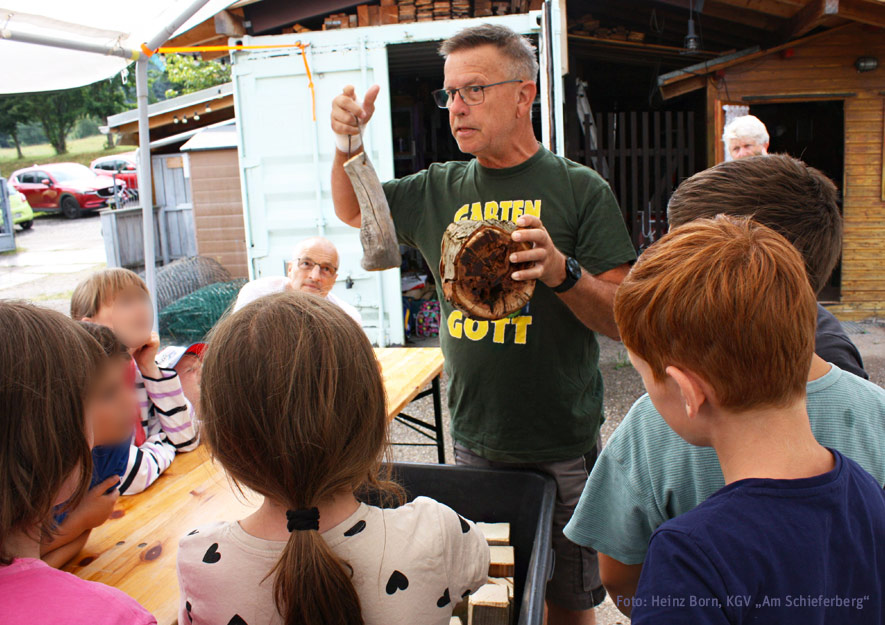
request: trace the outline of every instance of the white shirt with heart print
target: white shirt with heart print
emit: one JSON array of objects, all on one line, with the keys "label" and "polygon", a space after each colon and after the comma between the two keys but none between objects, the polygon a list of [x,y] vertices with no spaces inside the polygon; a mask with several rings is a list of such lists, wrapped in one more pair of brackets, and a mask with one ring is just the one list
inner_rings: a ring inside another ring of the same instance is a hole
[{"label": "white shirt with heart print", "polygon": [[[454,605],[488,581],[489,551],[485,538],[472,522],[465,520],[448,507],[429,498],[420,497],[396,509],[383,509],[363,504],[346,520],[322,534],[331,549],[354,569],[353,581],[360,600],[364,625],[448,625]],[[281,555],[286,542],[261,539],[247,534],[237,522],[220,522],[197,528],[180,540],[178,558],[180,594],[179,625],[277,625],[283,623],[273,600],[273,579],[266,577]]]}]

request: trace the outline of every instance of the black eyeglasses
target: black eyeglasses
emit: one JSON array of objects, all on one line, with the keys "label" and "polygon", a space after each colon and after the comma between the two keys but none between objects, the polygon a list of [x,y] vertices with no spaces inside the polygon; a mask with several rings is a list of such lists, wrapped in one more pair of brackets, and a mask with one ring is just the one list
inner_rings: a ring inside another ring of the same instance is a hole
[{"label": "black eyeglasses", "polygon": [[322,276],[327,278],[337,274],[337,267],[325,264],[316,263],[312,259],[306,258],[298,258],[297,267],[301,270],[307,273],[311,272],[315,266],[320,266],[320,271]]},{"label": "black eyeglasses", "polygon": [[485,85],[476,85],[468,86],[457,89],[439,89],[432,92],[435,102],[439,108],[445,109],[449,108],[454,101],[455,93],[459,94],[463,102],[469,106],[475,106],[484,103],[484,89],[499,85],[513,83],[520,83],[525,81],[518,79],[504,81]]}]

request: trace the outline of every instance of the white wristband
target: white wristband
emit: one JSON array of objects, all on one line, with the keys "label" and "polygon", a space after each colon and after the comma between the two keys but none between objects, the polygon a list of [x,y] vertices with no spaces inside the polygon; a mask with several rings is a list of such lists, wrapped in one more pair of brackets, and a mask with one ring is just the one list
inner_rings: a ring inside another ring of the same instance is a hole
[{"label": "white wristband", "polygon": [[344,134],[334,133],[336,148],[340,151],[346,154],[349,152],[353,152],[360,148],[362,144],[362,141],[360,135],[346,135]]}]

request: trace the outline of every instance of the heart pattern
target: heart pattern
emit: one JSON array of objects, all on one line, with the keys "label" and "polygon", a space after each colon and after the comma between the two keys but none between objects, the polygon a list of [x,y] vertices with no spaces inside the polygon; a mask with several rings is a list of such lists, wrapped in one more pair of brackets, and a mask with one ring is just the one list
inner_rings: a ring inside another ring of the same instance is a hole
[{"label": "heart pattern", "polygon": [[441,608],[446,606],[446,605],[450,604],[451,600],[449,590],[447,587],[444,593],[437,601],[437,606]]},{"label": "heart pattern", "polygon": [[199,531],[200,530],[197,529],[193,530],[186,535],[191,536],[199,533]]},{"label": "heart pattern", "polygon": [[248,625],[246,621],[236,613],[229,621],[227,625]]},{"label": "heart pattern", "polygon": [[352,527],[345,532],[344,531],[344,536],[350,537],[355,535],[361,532],[366,528],[366,524],[365,520],[360,520]]},{"label": "heart pattern", "polygon": [[472,591],[469,589],[462,593],[461,598],[463,599],[467,597],[472,594]]},{"label": "heart pattern", "polygon": [[189,622],[193,623],[193,618],[191,614],[192,607],[190,602],[186,600],[186,606],[185,604],[188,620],[189,618]]},{"label": "heart pattern", "polygon": [[218,543],[213,543],[206,552],[203,557],[202,561],[205,563],[212,564],[216,563],[221,559],[221,555],[218,551]]},{"label": "heart pattern", "polygon": [[462,517],[459,514],[458,516],[460,523],[462,533],[467,533],[470,531],[470,527],[466,520]]},{"label": "heart pattern", "polygon": [[409,582],[408,578],[404,574],[397,570],[394,570],[389,579],[386,585],[386,591],[388,595],[393,595],[399,590],[404,590],[408,588]]}]

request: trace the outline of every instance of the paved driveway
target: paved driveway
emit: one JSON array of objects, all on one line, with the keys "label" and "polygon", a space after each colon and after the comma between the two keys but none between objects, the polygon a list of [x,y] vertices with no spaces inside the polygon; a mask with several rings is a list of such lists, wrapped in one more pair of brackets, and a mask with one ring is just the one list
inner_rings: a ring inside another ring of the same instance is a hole
[{"label": "paved driveway", "polygon": [[33,228],[27,232],[16,229],[16,252],[0,253],[0,298],[17,298],[28,299],[67,314],[71,293],[78,282],[95,270],[105,266],[106,258],[98,214],[89,214],[79,219],[70,220],[54,215],[41,216],[36,219]]}]

